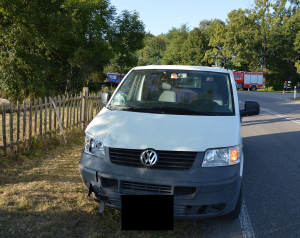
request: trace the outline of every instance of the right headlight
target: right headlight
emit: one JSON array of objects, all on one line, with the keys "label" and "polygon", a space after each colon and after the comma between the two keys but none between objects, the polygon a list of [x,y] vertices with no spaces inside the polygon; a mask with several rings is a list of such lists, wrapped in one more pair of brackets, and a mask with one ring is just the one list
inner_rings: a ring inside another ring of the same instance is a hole
[{"label": "right headlight", "polygon": [[202,167],[208,167],[227,166],[236,164],[240,162],[240,154],[241,150],[239,145],[237,146],[232,147],[217,149],[211,149],[206,151],[202,164]]},{"label": "right headlight", "polygon": [[91,154],[97,156],[101,158],[105,158],[105,148],[103,144],[99,141],[95,139],[91,138],[88,136],[86,136],[85,140],[85,144],[84,151],[89,154]]}]

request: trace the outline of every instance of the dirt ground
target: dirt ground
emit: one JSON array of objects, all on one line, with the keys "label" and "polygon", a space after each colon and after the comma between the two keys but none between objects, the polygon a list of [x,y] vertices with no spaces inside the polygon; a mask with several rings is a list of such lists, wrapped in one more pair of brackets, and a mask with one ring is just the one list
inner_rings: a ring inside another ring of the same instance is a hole
[{"label": "dirt ground", "polygon": [[203,231],[201,228],[205,223],[196,221],[174,221],[174,231],[121,231],[121,212],[114,209],[106,208],[103,214],[98,214],[98,208],[99,204],[87,196],[88,190],[82,182],[78,168],[78,164],[83,146],[84,138],[84,133],[81,129],[69,134],[67,138],[69,144],[65,145],[55,138],[44,143],[36,143],[36,149],[28,154],[24,154],[18,159],[1,159],[0,164],[0,237],[146,237],[199,237],[203,236]]}]

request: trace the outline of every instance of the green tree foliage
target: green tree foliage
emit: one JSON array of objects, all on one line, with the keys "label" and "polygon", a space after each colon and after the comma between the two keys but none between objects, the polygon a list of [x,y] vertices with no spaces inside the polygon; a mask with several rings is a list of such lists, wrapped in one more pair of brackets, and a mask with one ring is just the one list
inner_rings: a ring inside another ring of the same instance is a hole
[{"label": "green tree foliage", "polygon": [[183,55],[183,46],[188,37],[189,31],[188,27],[184,24],[179,28],[172,28],[166,35],[166,49],[163,54],[162,64],[175,65],[180,65],[184,64]]},{"label": "green tree foliage", "polygon": [[218,19],[215,19],[211,21],[205,21],[200,23],[200,29],[204,29],[203,30],[208,37],[209,39],[209,45],[208,43],[209,48],[206,52],[205,54],[204,61],[208,64],[223,67],[227,61],[231,59],[232,55],[224,54],[227,53],[223,50],[224,44],[224,35],[226,31],[226,27],[224,22]]},{"label": "green tree foliage", "polygon": [[115,53],[115,59],[111,63],[115,62],[120,68],[119,74],[125,72],[130,68],[137,65],[138,59],[136,55],[136,51],[143,48],[144,44],[145,31],[145,27],[143,23],[139,18],[139,14],[136,12],[130,12],[124,9],[116,18],[113,28],[114,33],[111,42],[113,49]]},{"label": "green tree foliage", "polygon": [[198,65],[211,66],[211,64],[209,64],[205,58],[205,52],[211,48],[208,46],[209,42],[209,37],[202,28],[202,31],[198,28],[194,28],[193,30],[189,32],[187,39],[184,43],[183,46],[183,60],[184,64],[191,65]]},{"label": "green tree foliage", "polygon": [[101,75],[104,67],[112,57],[113,51],[111,46],[108,41],[111,40],[113,34],[112,27],[114,23],[115,7],[111,6],[110,5],[109,1],[89,0],[82,1],[70,0],[68,3],[72,17],[75,21],[73,25],[73,33],[76,37],[76,48],[74,52],[73,57],[68,60],[72,68],[80,70],[80,76],[83,77],[83,86],[86,86],[86,81],[90,80],[92,75]]},{"label": "green tree foliage", "polygon": [[91,80],[103,80],[103,72],[104,68],[116,54],[116,63],[123,69],[137,64],[136,51],[143,47],[144,26],[137,13],[131,13],[125,10],[116,18],[116,8],[111,5],[109,0],[55,0],[51,1],[5,0],[0,0],[0,67],[1,71],[0,82],[2,89],[19,99],[26,97],[42,97],[67,92],[71,93],[77,91]]},{"label": "green tree foliage", "polygon": [[[157,62],[164,64],[178,64],[212,66],[219,66],[236,71],[255,71],[264,72],[265,83],[272,86],[276,89],[281,88],[284,81],[299,81],[300,67],[300,4],[299,0],[254,0],[253,8],[243,10],[241,9],[231,11],[228,15],[226,23],[218,19],[201,21],[199,27],[189,31],[185,24],[180,28],[172,28],[165,36],[166,40],[163,50],[158,53],[157,48],[154,47],[156,38],[149,33],[147,37],[145,49],[140,50],[139,61],[140,65],[150,64]],[[157,55],[162,55],[162,58],[158,59]]]},{"label": "green tree foliage", "polygon": [[156,36],[152,35],[149,31],[146,35],[144,42],[145,47],[137,52],[138,61],[138,65],[142,66],[147,65],[158,65],[162,64],[163,54],[166,48],[166,36],[162,34],[163,35]]},{"label": "green tree foliage", "polygon": [[65,29],[64,25],[71,24],[70,19],[67,18],[68,12],[63,6],[63,1],[58,1],[54,4],[50,2],[35,1],[5,0],[0,2],[0,37],[1,41],[0,46],[1,54],[0,58],[1,72],[1,83],[3,88],[10,91],[13,94],[18,95],[22,93],[27,97],[32,91],[37,95],[43,95],[49,86],[53,85],[53,83],[48,84],[50,77],[55,76],[54,82],[59,77],[64,68],[60,63],[67,60],[64,54],[68,54],[68,48],[59,48],[63,38],[70,39],[70,32]]},{"label": "green tree foliage", "polygon": [[224,35],[224,54],[232,56],[232,60],[226,64],[226,67],[231,69],[238,70],[242,69],[246,71],[261,71],[261,59],[259,39],[259,32],[255,17],[250,10],[245,10],[237,9],[239,10],[234,10],[228,14],[226,29],[226,33]]},{"label": "green tree foliage", "polygon": [[[294,47],[295,34],[299,31],[299,20],[296,16],[298,11],[296,1],[290,2],[286,0],[278,0],[274,1],[266,0],[256,0],[255,5],[253,9],[240,10],[233,10],[228,16],[227,22],[224,49],[225,54],[233,56],[232,63],[234,66],[239,67],[246,63],[245,69],[251,71],[261,71],[265,73],[265,84],[272,85],[278,88],[282,88],[282,82],[288,80],[295,81],[297,77],[294,65],[298,57]],[[230,68],[230,64],[227,66]]]}]

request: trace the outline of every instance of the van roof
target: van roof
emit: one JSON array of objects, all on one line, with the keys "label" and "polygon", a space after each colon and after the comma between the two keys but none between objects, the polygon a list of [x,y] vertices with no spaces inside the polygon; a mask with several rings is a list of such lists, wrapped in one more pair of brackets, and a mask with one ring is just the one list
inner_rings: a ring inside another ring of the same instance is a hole
[{"label": "van roof", "polygon": [[217,67],[198,66],[197,66],[179,65],[150,65],[146,66],[138,66],[133,68],[133,70],[138,70],[155,69],[166,69],[191,70],[200,70],[205,71],[222,72],[227,73],[230,71],[228,70],[223,68]]}]

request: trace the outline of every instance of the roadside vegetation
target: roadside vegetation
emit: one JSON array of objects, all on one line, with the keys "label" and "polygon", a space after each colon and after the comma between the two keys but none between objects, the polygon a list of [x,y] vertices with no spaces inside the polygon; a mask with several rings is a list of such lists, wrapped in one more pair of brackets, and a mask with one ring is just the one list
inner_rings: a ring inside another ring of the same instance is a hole
[{"label": "roadside vegetation", "polygon": [[300,0],[253,0],[251,6],[246,9],[235,9],[228,13],[228,17],[225,22],[218,19],[199,19],[199,26],[191,30],[186,24],[178,28],[174,27],[167,32],[157,36],[145,31],[145,26],[137,11],[124,10],[117,14],[116,6],[111,5],[110,0],[60,0],[45,2],[40,1],[2,0],[0,4],[0,97],[8,99],[14,103],[29,98],[42,98],[67,93],[72,94],[77,93],[85,86],[93,87],[95,82],[105,81],[107,72],[126,73],[134,66],[141,65],[156,64],[218,66],[237,71],[251,71],[264,73],[264,82],[266,87],[273,87],[275,91],[283,88],[284,81],[292,81],[293,86],[299,81],[300,65]]},{"label": "roadside vegetation", "polygon": [[61,137],[53,137],[44,141],[35,141],[35,149],[23,154],[17,159],[1,159],[0,164],[0,237],[96,237],[192,237],[200,237],[204,234],[203,230],[214,232],[213,227],[213,221],[208,220],[202,221],[175,221],[174,227],[174,231],[121,231],[121,212],[114,209],[106,208],[103,214],[98,214],[98,208],[99,204],[87,196],[88,190],[82,182],[78,168],[78,161],[79,163],[84,141],[84,132],[80,129],[71,131],[67,136],[68,144],[64,144]]}]

